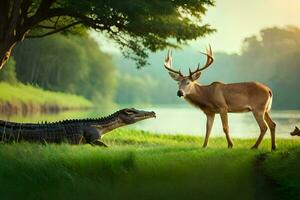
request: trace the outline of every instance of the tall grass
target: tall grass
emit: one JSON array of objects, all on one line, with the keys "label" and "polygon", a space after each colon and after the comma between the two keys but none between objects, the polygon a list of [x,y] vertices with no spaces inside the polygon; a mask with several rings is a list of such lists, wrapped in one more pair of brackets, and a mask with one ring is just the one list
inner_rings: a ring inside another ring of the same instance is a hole
[{"label": "tall grass", "polygon": [[290,148],[283,151],[275,152],[277,153],[270,154],[266,157],[263,168],[264,170],[264,174],[268,179],[268,180],[278,187],[273,192],[279,196],[283,197],[290,200],[296,200],[300,199],[300,149],[299,145],[296,146],[290,146]]},{"label": "tall grass", "polygon": [[[290,168],[281,157],[286,151],[299,156],[300,152],[293,150],[300,145],[300,140],[285,140],[281,138],[278,142],[279,148],[278,152],[270,153],[270,140],[264,141],[260,150],[249,150],[250,146],[254,143],[254,140],[235,140],[236,147],[230,150],[226,148],[226,140],[222,138],[212,138],[209,149],[204,149],[200,147],[203,139],[198,137],[178,135],[158,135],[146,132],[123,129],[119,129],[106,135],[103,139],[110,147],[106,148],[94,147],[87,145],[73,146],[65,144],[59,145],[43,145],[23,143],[19,144],[6,144],[0,145],[0,199],[132,199],[250,199],[285,199],[274,195],[275,186],[266,179],[263,174],[268,172],[269,176],[280,182],[285,178],[280,175],[282,170],[289,171],[289,176],[293,176],[297,171],[295,167]],[[258,172],[255,166],[257,158],[262,154],[268,154],[268,159],[264,165],[263,172]],[[282,166],[275,170],[273,165]],[[300,160],[293,159],[297,164]]]},{"label": "tall grass", "polygon": [[0,82],[0,103],[4,103],[8,102],[13,105],[19,106],[20,104],[27,105],[43,106],[48,105],[57,106],[60,108],[81,108],[92,107],[92,103],[88,100],[80,96],[58,92],[53,92],[44,90],[40,88],[34,87],[29,85],[25,85],[20,83],[12,85],[4,82]]}]

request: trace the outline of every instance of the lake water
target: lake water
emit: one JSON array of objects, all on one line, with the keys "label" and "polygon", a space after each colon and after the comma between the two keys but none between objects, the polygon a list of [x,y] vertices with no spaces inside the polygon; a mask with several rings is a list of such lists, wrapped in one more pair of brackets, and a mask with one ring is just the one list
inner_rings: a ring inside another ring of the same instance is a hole
[{"label": "lake water", "polygon": [[[138,107],[136,108],[147,110],[156,111],[157,118],[146,120],[129,126],[127,127],[160,133],[173,134],[182,134],[204,136],[205,134],[206,118],[203,112],[192,107],[184,107],[180,105],[179,106],[159,107],[145,107],[147,108]],[[0,119],[11,120],[9,121],[26,122],[51,121],[56,121],[64,119],[81,118],[93,118],[107,115],[113,112],[108,110],[104,111],[96,110],[91,111],[81,111],[63,112],[56,114],[49,114],[45,115],[43,114],[27,116],[6,116],[0,115]],[[257,137],[259,134],[259,129],[257,124],[251,113],[240,113],[238,114],[229,114],[229,121],[230,133],[232,137],[247,138]],[[293,130],[296,125],[300,127],[300,110],[275,110],[271,112],[271,116],[277,125],[276,133],[278,137],[290,137],[288,133]],[[211,135],[213,137],[219,136],[223,136],[222,126],[220,118],[217,114]]]}]

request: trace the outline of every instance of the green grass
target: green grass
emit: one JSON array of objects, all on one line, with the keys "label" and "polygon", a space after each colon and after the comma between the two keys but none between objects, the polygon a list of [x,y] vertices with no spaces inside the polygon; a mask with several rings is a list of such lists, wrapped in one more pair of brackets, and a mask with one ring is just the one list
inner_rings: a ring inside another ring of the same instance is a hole
[{"label": "green grass", "polygon": [[264,174],[273,184],[277,185],[276,192],[280,194],[285,194],[285,198],[292,200],[300,199],[300,149],[298,145],[289,149],[271,154],[269,154],[264,162]]},{"label": "green grass", "polygon": [[[270,152],[270,140],[265,138],[259,150],[249,150],[255,141],[251,139],[235,139],[235,148],[230,150],[226,148],[226,138],[211,138],[209,148],[205,149],[200,147],[203,139],[198,137],[178,135],[158,135],[146,132],[124,129],[118,129],[106,135],[103,139],[111,147],[107,148],[94,147],[87,145],[73,146],[65,144],[59,145],[45,145],[23,143],[19,144],[0,144],[0,199],[132,199],[250,199],[286,199],[297,198],[291,194],[298,194],[300,186],[300,176],[297,172],[300,166],[300,140],[279,139],[277,152]],[[265,154],[265,160],[258,164],[257,159]]]},{"label": "green grass", "polygon": [[0,103],[4,103],[8,102],[14,106],[27,105],[36,105],[41,106],[46,105],[57,106],[60,108],[71,108],[69,109],[77,108],[81,108],[92,107],[92,103],[88,100],[80,96],[58,92],[53,92],[44,90],[40,88],[34,87],[29,85],[25,85],[20,83],[12,85],[4,82],[0,82]]}]

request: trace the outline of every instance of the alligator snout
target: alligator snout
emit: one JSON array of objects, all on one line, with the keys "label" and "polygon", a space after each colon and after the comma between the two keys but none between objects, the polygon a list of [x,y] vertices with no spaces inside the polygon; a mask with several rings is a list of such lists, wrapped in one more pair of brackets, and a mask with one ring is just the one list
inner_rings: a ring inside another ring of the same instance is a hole
[{"label": "alligator snout", "polygon": [[152,117],[156,118],[156,114],[153,110],[151,113]]}]

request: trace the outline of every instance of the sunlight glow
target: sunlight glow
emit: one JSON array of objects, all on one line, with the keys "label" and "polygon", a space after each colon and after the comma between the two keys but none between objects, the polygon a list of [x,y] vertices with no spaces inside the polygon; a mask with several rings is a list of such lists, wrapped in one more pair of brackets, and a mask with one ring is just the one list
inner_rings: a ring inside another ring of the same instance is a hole
[{"label": "sunlight glow", "polygon": [[241,43],[244,38],[258,33],[258,31],[264,28],[277,26],[281,27],[289,25],[300,26],[300,0],[288,0],[284,1],[280,0],[267,0],[263,1],[259,0],[246,1],[234,0],[216,0],[216,6],[209,8],[207,14],[204,18],[204,22],[210,24],[217,29],[217,32],[203,39],[190,43],[193,48],[199,49],[199,45],[211,43],[216,51],[233,52],[239,52],[240,50]]}]

